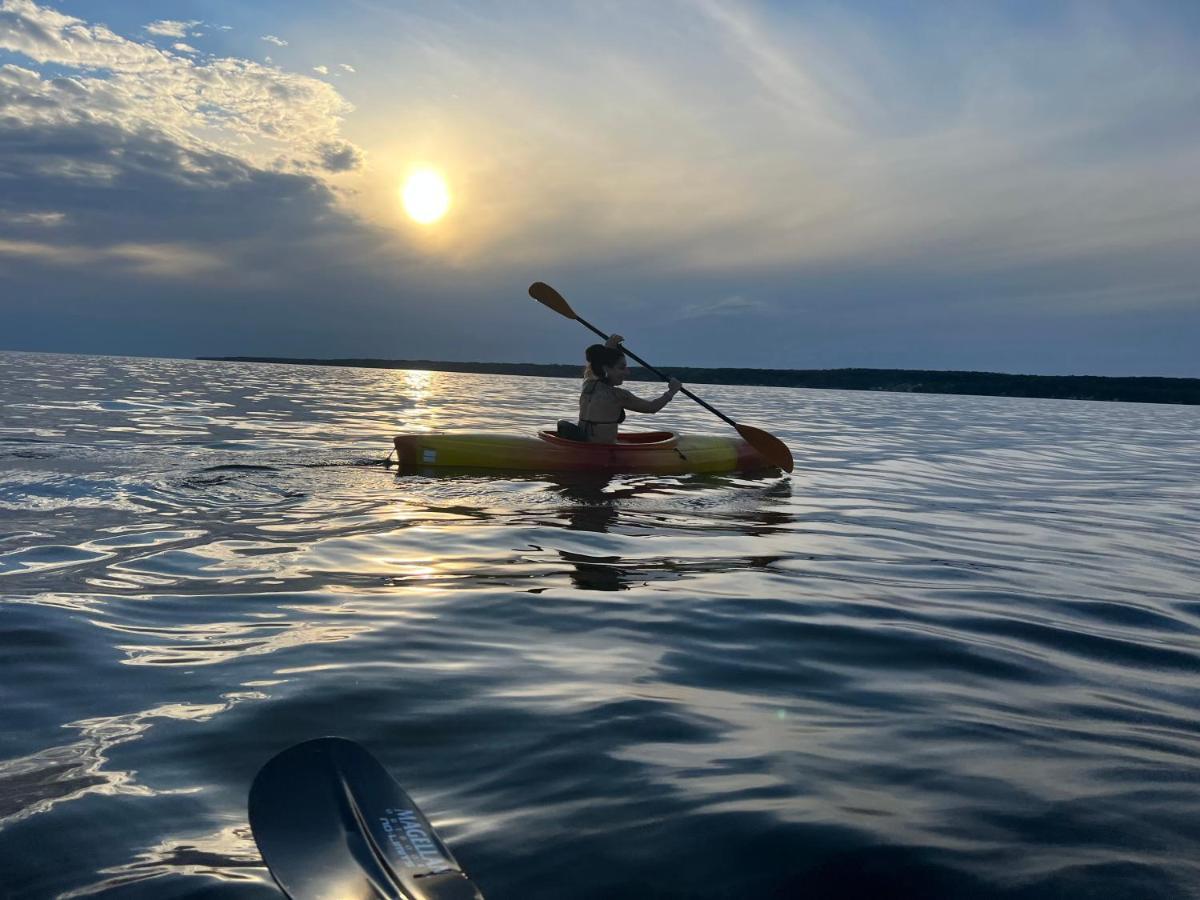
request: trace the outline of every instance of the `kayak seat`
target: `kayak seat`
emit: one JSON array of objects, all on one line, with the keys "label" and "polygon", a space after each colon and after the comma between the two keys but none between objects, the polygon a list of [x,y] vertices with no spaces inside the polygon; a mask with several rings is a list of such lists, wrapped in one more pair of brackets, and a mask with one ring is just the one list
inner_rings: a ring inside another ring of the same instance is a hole
[{"label": "kayak seat", "polygon": [[586,434],[577,424],[568,420],[560,420],[557,422],[556,433],[558,437],[568,440],[586,442]]}]

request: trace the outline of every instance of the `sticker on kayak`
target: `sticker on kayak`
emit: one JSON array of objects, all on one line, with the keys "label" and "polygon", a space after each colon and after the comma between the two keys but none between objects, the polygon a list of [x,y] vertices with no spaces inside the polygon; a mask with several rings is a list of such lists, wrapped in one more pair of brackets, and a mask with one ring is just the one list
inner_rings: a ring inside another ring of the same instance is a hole
[{"label": "sticker on kayak", "polygon": [[437,450],[425,448],[422,452],[422,461],[429,464],[436,463],[437,457]]}]

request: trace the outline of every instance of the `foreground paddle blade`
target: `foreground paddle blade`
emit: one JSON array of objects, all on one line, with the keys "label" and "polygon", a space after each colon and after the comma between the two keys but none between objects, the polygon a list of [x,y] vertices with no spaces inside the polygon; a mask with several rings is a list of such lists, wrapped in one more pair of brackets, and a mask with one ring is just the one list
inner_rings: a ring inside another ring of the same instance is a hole
[{"label": "foreground paddle blade", "polygon": [[792,454],[786,445],[778,438],[763,430],[739,423],[734,425],[739,434],[762,456],[771,464],[789,473],[793,471],[794,465]]},{"label": "foreground paddle blade", "polygon": [[464,873],[414,802],[371,754],[353,741],[328,736],[293,746],[271,759],[256,776],[249,795],[249,819],[255,841],[278,886],[294,900],[482,900],[482,895]]},{"label": "foreground paddle blade", "polygon": [[529,288],[529,295],[539,302],[570,319],[578,318],[566,300],[554,288],[543,282],[535,282]]}]

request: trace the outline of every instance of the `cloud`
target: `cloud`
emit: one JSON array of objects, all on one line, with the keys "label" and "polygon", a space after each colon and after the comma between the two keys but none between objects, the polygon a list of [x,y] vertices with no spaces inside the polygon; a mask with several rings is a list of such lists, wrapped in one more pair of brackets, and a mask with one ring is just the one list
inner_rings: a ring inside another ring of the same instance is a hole
[{"label": "cloud", "polygon": [[199,51],[195,48],[183,42],[177,42],[172,45],[172,49],[183,53],[192,54],[197,54]]},{"label": "cloud", "polygon": [[322,75],[328,75],[329,71],[328,67],[324,65],[318,65],[313,67],[313,71],[314,71]]},{"label": "cloud", "polygon": [[351,143],[343,141],[335,141],[324,145],[321,149],[321,161],[324,168],[330,172],[344,172],[351,171],[360,167],[363,160],[363,153]]},{"label": "cloud", "polygon": [[7,224],[11,226],[33,225],[42,228],[57,226],[63,224],[66,220],[66,214],[62,212],[44,211],[30,211],[26,212],[16,212],[8,213],[5,217]]},{"label": "cloud", "polygon": [[0,258],[7,256],[48,263],[58,266],[87,267],[114,263],[116,268],[136,275],[172,278],[192,277],[207,271],[223,267],[222,261],[215,255],[184,245],[165,243],[121,243],[104,246],[92,246],[32,241],[17,241],[0,238]]},{"label": "cloud", "polygon": [[144,30],[151,35],[176,38],[183,38],[189,36],[189,31],[198,25],[203,23],[199,20],[180,21],[176,20],[159,20],[144,26]]},{"label": "cloud", "polygon": [[356,69],[351,65],[342,63],[343,64],[339,64],[339,68],[348,73],[355,73]]},{"label": "cloud", "polygon": [[[340,123],[350,107],[324,82],[234,58],[191,59],[122,37],[106,29],[23,0],[0,2],[0,48],[23,55],[29,65],[0,64],[0,236],[0,277],[24,279],[39,271],[63,270],[65,291],[76,277],[83,284],[140,279],[203,279],[212,286],[286,284],[290,274],[276,269],[287,248],[321,246],[345,254],[345,242],[356,239],[365,251],[373,240],[341,207],[336,194],[322,180],[325,174],[349,172],[362,164],[363,152],[340,136]],[[321,254],[308,248],[306,258],[316,260]],[[12,300],[18,294],[0,288]]]},{"label": "cloud", "polygon": [[764,300],[748,298],[741,295],[731,295],[713,301],[689,304],[682,307],[677,315],[683,319],[720,318],[739,317],[749,315],[760,316],[774,313],[779,311],[775,305]]},{"label": "cloud", "polygon": [[326,82],[229,56],[198,61],[121,37],[102,26],[90,24],[25,0],[2,0],[0,16],[0,48],[21,54],[36,64],[71,70],[55,77],[12,64],[0,68],[0,108],[13,124],[25,125],[63,122],[113,124],[129,132],[156,131],[188,150],[229,154],[250,164],[302,171],[313,163],[324,164],[328,144],[339,139],[340,124],[352,107]]},{"label": "cloud", "polygon": [[[232,241],[231,264],[250,243],[307,239],[308,234],[327,233],[333,241],[339,229],[351,228],[350,219],[338,211],[335,195],[317,176],[331,167],[353,165],[358,159],[349,145],[328,144],[309,168],[313,171],[291,172],[262,168],[219,150],[189,147],[156,130],[90,121],[85,117],[46,116],[42,121],[29,121],[19,130],[19,146],[4,137],[12,132],[0,129],[0,178],[7,186],[0,198],[0,238],[41,241],[35,234],[52,225],[62,245],[98,248],[167,243],[222,247]],[[46,261],[55,258],[30,249],[30,255]],[[6,73],[0,69],[0,96]]]},{"label": "cloud", "polygon": [[265,42],[281,47],[287,47],[289,42],[273,35],[263,35],[260,39]]}]

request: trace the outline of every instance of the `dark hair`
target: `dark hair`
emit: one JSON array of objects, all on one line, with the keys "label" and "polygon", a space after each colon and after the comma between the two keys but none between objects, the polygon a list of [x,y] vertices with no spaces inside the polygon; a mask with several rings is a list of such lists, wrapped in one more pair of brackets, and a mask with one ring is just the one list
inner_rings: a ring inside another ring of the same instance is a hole
[{"label": "dark hair", "polygon": [[588,369],[595,377],[608,384],[608,376],[607,369],[616,365],[620,360],[624,358],[624,354],[621,350],[601,344],[593,344],[587,348],[585,355],[588,363]]}]

